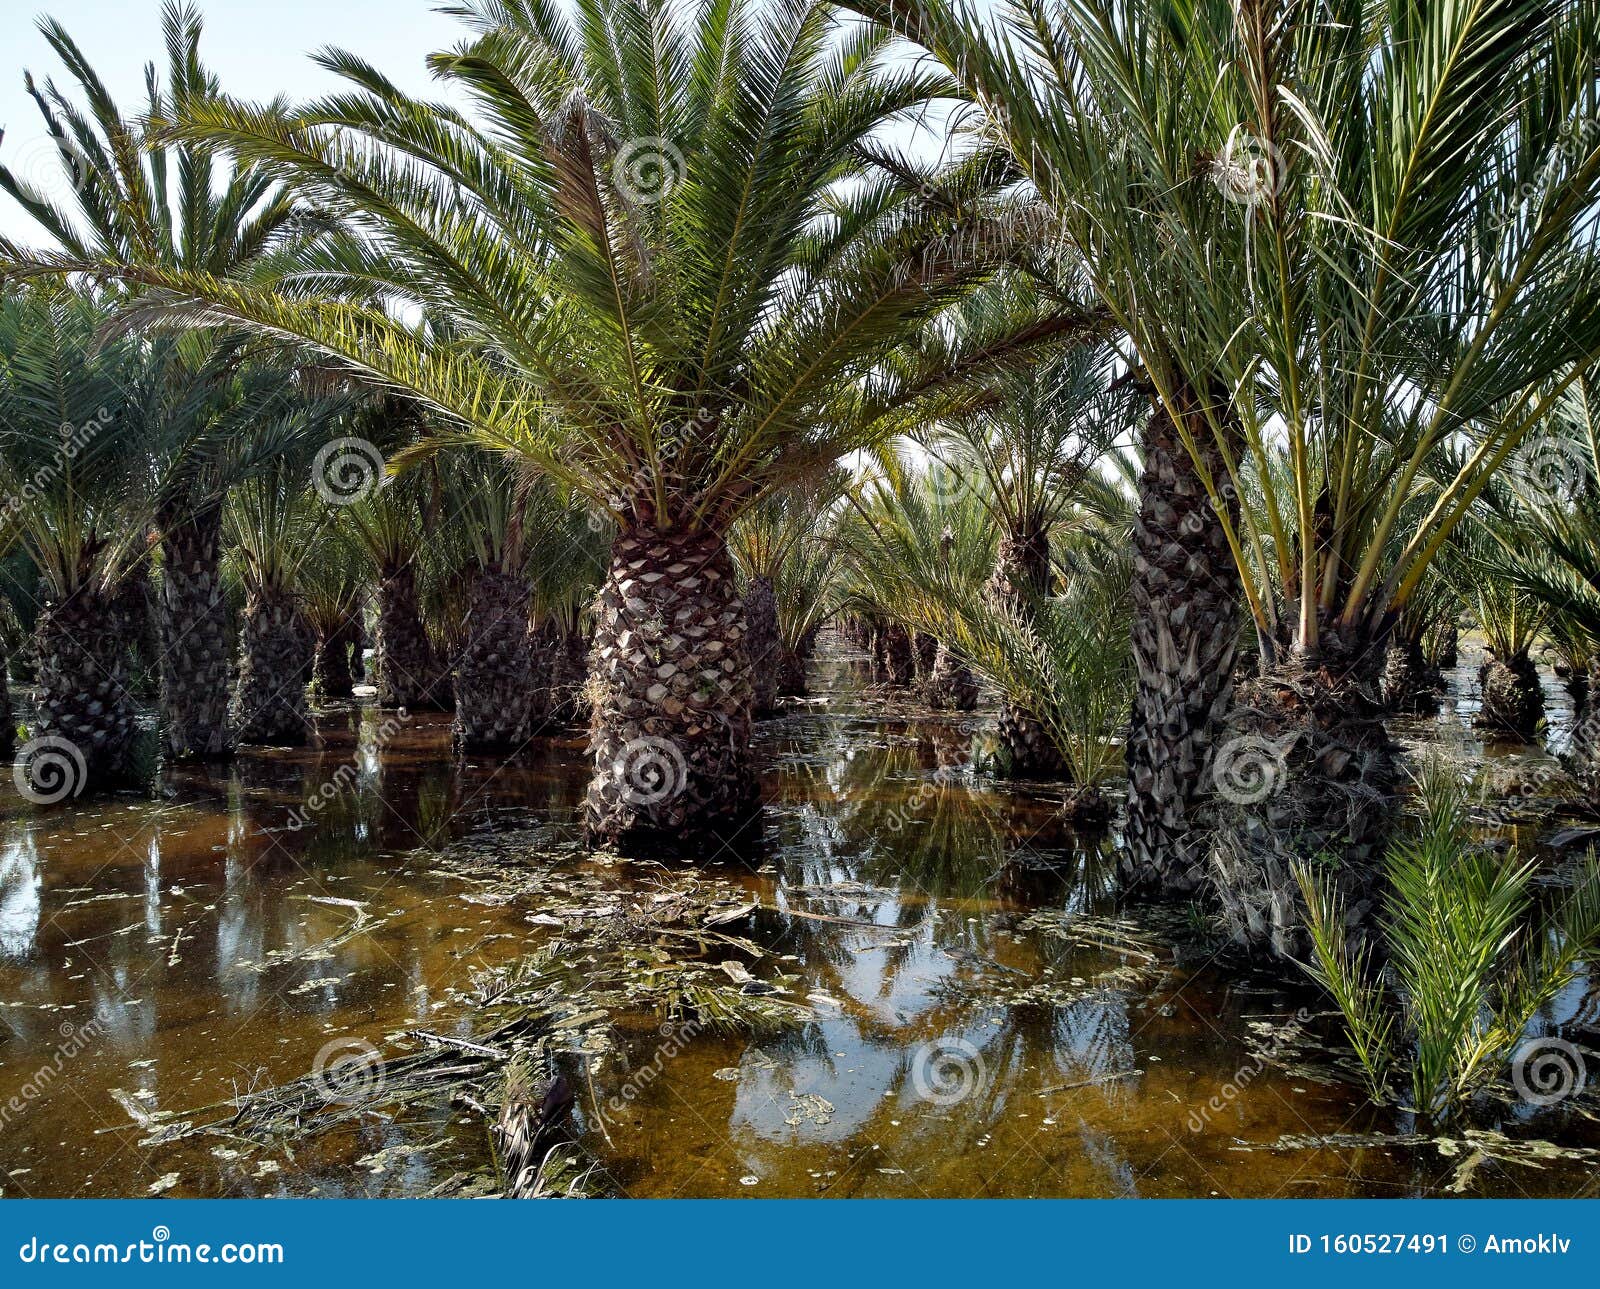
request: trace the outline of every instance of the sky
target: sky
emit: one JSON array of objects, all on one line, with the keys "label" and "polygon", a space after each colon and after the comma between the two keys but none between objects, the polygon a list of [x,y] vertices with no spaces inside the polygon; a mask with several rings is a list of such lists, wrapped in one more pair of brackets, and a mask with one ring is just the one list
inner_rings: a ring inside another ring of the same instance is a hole
[{"label": "sky", "polygon": [[[461,23],[434,11],[436,0],[200,0],[204,21],[201,54],[228,93],[248,99],[265,99],[281,93],[300,99],[332,90],[340,81],[311,62],[306,55],[324,45],[342,46],[362,55],[409,91],[428,93],[431,80],[422,61],[429,52],[452,44],[466,32]],[[159,0],[42,0],[6,0],[0,11],[0,159],[41,185],[53,182],[55,162],[36,107],[23,88],[23,69],[30,69],[41,84],[50,75],[66,90],[68,79],[35,24],[41,12],[57,19],[79,44],[127,116],[142,110],[145,64],[153,60],[164,70]],[[36,226],[11,200],[0,193],[0,234],[33,240]]]}]

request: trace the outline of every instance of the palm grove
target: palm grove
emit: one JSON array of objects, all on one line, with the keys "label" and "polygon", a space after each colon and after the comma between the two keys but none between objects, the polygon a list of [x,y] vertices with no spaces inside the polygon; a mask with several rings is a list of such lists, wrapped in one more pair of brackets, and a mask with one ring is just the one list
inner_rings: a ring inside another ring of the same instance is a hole
[{"label": "palm grove", "polygon": [[[5,472],[7,584],[27,640],[33,736],[69,739],[99,784],[134,775],[141,714],[153,705],[164,758],[204,760],[308,736],[308,698],[345,698],[370,644],[379,705],[452,710],[462,746],[514,750],[550,730],[586,723],[594,763],[585,823],[594,845],[689,848],[739,837],[760,809],[752,726],[806,687],[806,665],[825,627],[868,650],[879,681],[962,711],[990,692],[1001,711],[987,772],[1054,781],[1076,822],[1101,825],[1125,781],[1120,876],[1129,895],[1201,900],[1250,945],[1301,958],[1333,917],[1359,932],[1380,908],[1403,776],[1388,730],[1395,712],[1425,710],[1464,616],[1490,641],[1484,720],[1500,733],[1531,734],[1541,701],[1527,650],[1549,640],[1584,698],[1600,632],[1593,372],[1600,349],[1600,8],[1557,0],[1224,3],[1219,0],[856,0],[848,10],[812,3],[469,0],[460,43],[428,60],[449,101],[415,98],[353,52],[318,52],[343,89],[313,102],[240,102],[203,67],[198,16],[171,5],[145,102],[119,107],[64,28],[42,24],[66,81],[30,82],[59,175],[0,172],[0,187],[38,224],[38,238],[0,243],[0,468]],[[935,148],[906,143],[912,121],[948,136]]]}]

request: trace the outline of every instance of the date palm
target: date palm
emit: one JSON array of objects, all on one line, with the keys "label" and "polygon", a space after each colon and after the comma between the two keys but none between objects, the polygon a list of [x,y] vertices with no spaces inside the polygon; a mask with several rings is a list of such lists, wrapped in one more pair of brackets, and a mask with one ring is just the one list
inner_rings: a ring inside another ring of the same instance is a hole
[{"label": "date palm", "polygon": [[[241,168],[224,171],[199,149],[162,140],[163,126],[218,91],[217,81],[200,60],[201,19],[193,8],[168,1],[161,12],[167,65],[164,87],[150,64],[143,118],[124,116],[96,71],[63,25],[45,17],[39,28],[75,83],[75,99],[48,82],[41,88],[29,76],[27,86],[55,143],[71,197],[59,205],[1,165],[0,185],[70,260],[114,259],[218,277],[234,277],[316,230],[269,179]],[[169,414],[150,418],[144,446],[162,552],[156,599],[161,644],[162,722],[166,754],[175,759],[216,759],[230,753],[226,713],[231,636],[220,576],[222,508],[230,486],[270,462],[283,445],[258,428],[289,423],[262,411],[281,400],[288,385],[283,374],[241,361],[239,334],[212,329],[171,343],[167,388],[158,391]],[[0,241],[0,255],[35,258]]]},{"label": "date palm", "polygon": [[[144,556],[149,510],[140,483],[139,446],[151,380],[160,378],[160,365],[126,341],[98,342],[105,316],[93,303],[58,291],[39,288],[0,301],[0,490],[6,499],[0,515],[5,545],[19,544],[38,572],[38,603],[31,643],[35,666],[35,741],[40,747],[36,788],[49,795],[109,785],[132,778],[139,709],[133,695],[128,644],[139,624],[128,619],[126,590]],[[65,767],[65,778],[49,780]]]},{"label": "date palm", "polygon": [[[1116,319],[1159,408],[1140,544],[1146,587],[1183,590],[1161,608],[1136,591],[1136,614],[1163,618],[1157,655],[1140,648],[1140,672],[1174,677],[1186,666],[1202,678],[1199,708],[1187,715],[1156,702],[1135,719],[1135,739],[1170,729],[1195,731],[1156,758],[1199,772],[1169,791],[1182,798],[1208,776],[1233,648],[1217,601],[1195,579],[1240,584],[1255,624],[1267,673],[1241,709],[1241,734],[1282,749],[1281,790],[1257,811],[1258,881],[1292,897],[1277,906],[1297,917],[1284,854],[1343,853],[1358,883],[1380,858],[1395,776],[1375,684],[1389,627],[1482,487],[1600,341],[1600,266],[1592,242],[1600,175],[1600,132],[1595,131],[1600,18],[1591,7],[1496,0],[1483,4],[1153,0],[1016,0],[990,28],[961,0],[890,0],[862,5],[931,47],[1002,121],[1015,153],[1080,250],[1096,293]],[[1159,868],[1195,870],[1192,848],[1163,821],[1150,831],[1130,820],[1131,839]],[[1442,443],[1467,441],[1459,473],[1434,487],[1425,468]],[[1263,521],[1236,504],[1251,479],[1266,490]],[[1169,518],[1191,527],[1194,544],[1163,544]],[[1151,839],[1177,840],[1165,859]]]},{"label": "date palm", "polygon": [[[1110,353],[1089,338],[1064,354],[1026,369],[999,374],[973,393],[971,409],[938,423],[923,440],[980,500],[1000,537],[988,594],[1024,615],[1055,589],[1050,540],[1101,482],[1093,470],[1103,453],[1133,428],[1131,388],[1112,389]],[[999,721],[1005,761],[1021,777],[1049,777],[1063,768],[1047,732],[1029,710],[1005,698]]]},{"label": "date palm", "polygon": [[[573,19],[543,4],[464,3],[469,38],[429,62],[472,106],[471,114],[410,98],[359,58],[329,51],[319,61],[351,82],[349,92],[298,108],[199,102],[178,129],[183,141],[218,148],[360,231],[360,238],[317,248],[271,286],[167,267],[102,267],[167,295],[166,315],[198,325],[232,324],[307,344],[414,398],[463,439],[520,456],[604,509],[618,526],[609,575],[598,601],[589,685],[595,701],[588,825],[597,842],[677,838],[735,829],[754,803],[746,626],[725,538],[737,515],[773,488],[823,467],[876,434],[881,412],[855,385],[877,360],[990,273],[1006,250],[984,198],[1009,176],[982,162],[959,170],[933,198],[871,158],[879,128],[948,89],[945,77],[887,56],[885,34],[840,26],[828,5],[731,0],[684,13],[642,3],[582,0]],[[436,323],[422,329],[371,303],[375,297],[414,306]]]}]

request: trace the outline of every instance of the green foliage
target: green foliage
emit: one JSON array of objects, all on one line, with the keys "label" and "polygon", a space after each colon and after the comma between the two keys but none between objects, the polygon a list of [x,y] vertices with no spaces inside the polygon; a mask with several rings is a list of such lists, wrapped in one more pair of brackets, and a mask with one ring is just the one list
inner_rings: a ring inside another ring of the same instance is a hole
[{"label": "green foliage", "polygon": [[1388,964],[1379,970],[1369,947],[1357,953],[1346,943],[1344,909],[1330,881],[1303,864],[1296,875],[1308,909],[1314,952],[1308,971],[1333,996],[1376,1101],[1390,1097],[1397,1074],[1406,1084],[1409,1107],[1431,1117],[1445,1117],[1461,1111],[1473,1095],[1502,1074],[1526,1030],[1600,943],[1600,865],[1591,857],[1571,894],[1547,921],[1534,903],[1535,862],[1474,843],[1464,787],[1441,764],[1425,766],[1417,785],[1422,814],[1414,836],[1395,842],[1387,856],[1389,891],[1383,932]]}]

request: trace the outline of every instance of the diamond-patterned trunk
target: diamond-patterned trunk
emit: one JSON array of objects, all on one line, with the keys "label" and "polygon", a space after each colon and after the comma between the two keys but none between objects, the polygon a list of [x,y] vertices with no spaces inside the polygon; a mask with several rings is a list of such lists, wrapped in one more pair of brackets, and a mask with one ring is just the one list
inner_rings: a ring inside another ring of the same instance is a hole
[{"label": "diamond-patterned trunk", "polygon": [[0,642],[0,757],[8,757],[14,752],[16,728],[14,713],[10,697],[9,678],[9,656]]},{"label": "diamond-patterned trunk", "polygon": [[1437,670],[1429,666],[1420,641],[1403,639],[1397,635],[1388,646],[1381,683],[1384,700],[1390,710],[1398,713],[1431,715],[1439,712],[1443,682]]},{"label": "diamond-patterned trunk", "polygon": [[1309,950],[1304,904],[1292,869],[1296,862],[1314,863],[1342,898],[1350,944],[1359,950],[1375,927],[1382,886],[1382,859],[1390,834],[1398,773],[1380,691],[1381,644],[1343,640],[1324,628],[1317,659],[1292,657],[1241,687],[1228,734],[1216,762],[1216,787],[1228,807],[1227,827],[1219,830],[1214,857],[1215,882],[1224,918],[1235,939],[1246,947],[1282,958],[1304,959]]},{"label": "diamond-patterned trunk", "polygon": [[82,766],[81,776],[74,768],[73,787],[94,788],[130,781],[134,773],[134,745],[137,734],[137,706],[130,692],[131,677],[124,620],[109,595],[82,588],[64,603],[45,605],[36,622],[34,632],[36,716],[31,743],[47,738],[65,739],[76,752],[68,757]]},{"label": "diamond-patterned trunk", "polygon": [[233,754],[233,740],[228,715],[232,635],[220,572],[221,510],[214,509],[162,525],[162,572],[156,603],[161,646],[161,713],[165,755],[175,761],[221,760]]},{"label": "diamond-patterned trunk", "polygon": [[247,599],[241,641],[240,675],[230,711],[237,740],[242,744],[294,746],[306,743],[309,731],[305,678],[314,648],[314,633],[309,629],[292,598],[281,592],[252,591]]},{"label": "diamond-patterned trunk", "polygon": [[771,579],[762,574],[750,578],[744,597],[747,634],[746,647],[752,671],[753,709],[757,716],[768,714],[774,709],[777,696],[781,654],[777,601]]},{"label": "diamond-patterned trunk", "polygon": [[383,570],[379,580],[374,665],[378,706],[399,707],[412,711],[445,710],[449,705],[449,680],[434,651],[421,619],[414,571],[409,563]]},{"label": "diamond-patterned trunk", "polygon": [[608,576],[598,595],[588,688],[594,700],[590,744],[595,764],[587,801],[588,835],[597,844],[710,852],[747,822],[758,802],[750,745],[753,698],[743,605],[724,538],[712,532],[666,533],[634,528],[615,541]]},{"label": "diamond-patterned trunk", "polygon": [[[1051,562],[1048,534],[1039,530],[1003,533],[999,543],[995,567],[985,591],[993,604],[1007,608],[1025,622],[1033,616],[1035,602],[1049,594],[1051,583]],[[1013,778],[1058,779],[1067,776],[1069,770],[1044,725],[1025,707],[1003,697],[998,722],[1001,767]]]},{"label": "diamond-patterned trunk", "polygon": [[[1135,568],[1132,589],[1132,639],[1137,681],[1125,753],[1129,782],[1125,846],[1119,861],[1119,880],[1126,891],[1151,897],[1186,898],[1201,888],[1209,869],[1210,827],[1213,821],[1213,760],[1232,697],[1239,624],[1240,586],[1221,518],[1214,509],[1190,454],[1167,416],[1159,410],[1148,419],[1142,434],[1143,464],[1134,537]],[[1197,427],[1195,441],[1207,446],[1213,477],[1226,477],[1207,428]]]},{"label": "diamond-patterned trunk", "polygon": [[1494,737],[1531,743],[1544,721],[1544,695],[1536,666],[1525,652],[1504,661],[1494,657],[1486,660],[1482,675],[1482,705],[1473,723]]},{"label": "diamond-patterned trunk", "polygon": [[359,623],[353,621],[342,624],[317,643],[312,682],[314,691],[320,698],[343,699],[352,697],[354,680],[351,658],[353,654],[357,655],[362,641]]},{"label": "diamond-patterned trunk", "polygon": [[940,641],[926,688],[926,696],[930,706],[937,710],[971,711],[976,708],[979,696],[979,685],[971,670]]},{"label": "diamond-patterned trunk", "polygon": [[511,751],[526,745],[537,722],[542,722],[547,700],[548,672],[536,677],[529,621],[531,589],[526,577],[491,568],[474,573],[464,643],[456,668],[454,733],[459,746],[470,751]]}]

